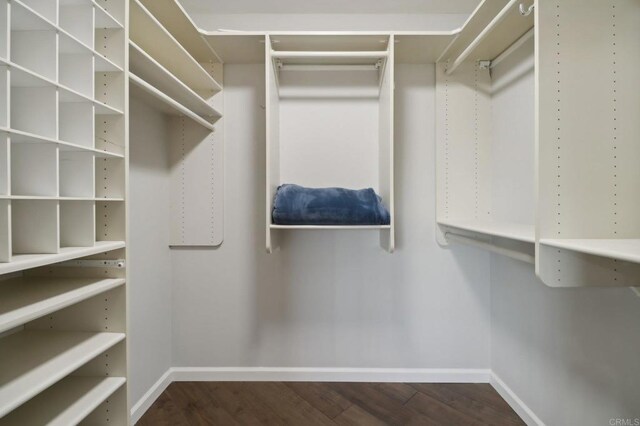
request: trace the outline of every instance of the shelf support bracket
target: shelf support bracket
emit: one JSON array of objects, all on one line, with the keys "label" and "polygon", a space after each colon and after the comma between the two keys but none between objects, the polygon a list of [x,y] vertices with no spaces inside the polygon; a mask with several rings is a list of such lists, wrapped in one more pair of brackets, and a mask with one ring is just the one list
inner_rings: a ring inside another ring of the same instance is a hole
[{"label": "shelf support bracket", "polygon": [[85,267],[108,268],[113,268],[122,269],[126,267],[126,263],[124,259],[108,260],[88,260],[78,259],[74,260],[62,262],[52,265],[58,267]]}]

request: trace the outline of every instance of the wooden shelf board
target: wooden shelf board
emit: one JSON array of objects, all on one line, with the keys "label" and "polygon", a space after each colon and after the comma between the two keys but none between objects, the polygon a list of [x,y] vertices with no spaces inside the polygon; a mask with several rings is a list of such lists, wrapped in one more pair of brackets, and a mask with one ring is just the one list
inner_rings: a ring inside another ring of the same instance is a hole
[{"label": "wooden shelf board", "polygon": [[391,225],[359,225],[355,226],[333,225],[270,225],[270,229],[291,230],[376,230],[391,229]]},{"label": "wooden shelf board", "polygon": [[89,377],[71,376],[62,380],[18,408],[2,419],[0,419],[0,425],[33,425],[64,426],[78,424],[126,383],[126,379],[122,377]]},{"label": "wooden shelf board", "polygon": [[26,277],[8,280],[0,283],[0,333],[74,304],[122,285],[126,283],[124,279],[86,278],[48,278]]},{"label": "wooden shelf board", "polygon": [[573,251],[580,253],[632,262],[636,263],[640,263],[640,239],[541,239],[540,244],[555,248]]},{"label": "wooden shelf board", "polygon": [[5,415],[111,347],[124,340],[125,335],[121,333],[60,332],[27,330],[5,337],[0,348],[0,363],[3,367],[0,371],[0,417]]},{"label": "wooden shelf board", "polygon": [[213,93],[220,86],[215,80],[155,17],[137,0],[131,0],[130,39],[143,49],[158,62],[168,69],[188,86],[199,93],[209,91]]},{"label": "wooden shelf board", "polygon": [[125,248],[125,243],[121,241],[97,241],[93,247],[65,247],[60,249],[59,253],[51,254],[23,254],[13,255],[11,262],[4,263],[0,263],[0,274],[4,274],[44,266],[51,264],[84,257],[98,254],[118,249]]},{"label": "wooden shelf board", "polygon": [[469,232],[473,232],[487,235],[534,244],[535,240],[535,232],[534,225],[519,224],[506,222],[473,221],[463,220],[439,220],[438,225],[453,228]]},{"label": "wooden shelf board", "polygon": [[0,133],[5,133],[9,135],[13,143],[29,143],[52,144],[57,144],[61,151],[78,151],[91,153],[97,157],[114,158],[123,158],[125,157],[121,154],[112,153],[72,143],[49,138],[18,130],[4,127],[0,127]]},{"label": "wooden shelf board", "polygon": [[[219,112],[210,105],[199,95],[170,72],[138,46],[134,42],[130,42],[130,71],[167,95],[199,115],[208,116],[220,116]],[[218,87],[218,91],[223,88]]]},{"label": "wooden shelf board", "polygon": [[[183,115],[191,119],[197,123],[210,130],[214,130],[213,124],[209,122],[194,112],[151,85],[133,73],[129,73],[130,82],[134,84],[131,85],[131,94],[152,106],[170,115]],[[217,117],[221,117],[220,113]]]}]

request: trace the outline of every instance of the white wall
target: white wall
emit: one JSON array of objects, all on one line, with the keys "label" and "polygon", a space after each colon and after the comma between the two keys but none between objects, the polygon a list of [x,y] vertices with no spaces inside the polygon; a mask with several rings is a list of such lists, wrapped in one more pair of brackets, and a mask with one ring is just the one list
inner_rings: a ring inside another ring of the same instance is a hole
[{"label": "white wall", "polygon": [[169,242],[169,160],[167,146],[167,121],[164,117],[132,97],[130,105],[130,227],[129,262],[127,266],[130,270],[129,296],[130,346],[130,388],[129,397],[132,404],[136,403],[142,396],[172,364],[171,256],[168,246]]},{"label": "white wall", "polygon": [[399,66],[397,74],[396,208],[398,251],[391,255],[379,248],[377,232],[349,231],[299,231],[286,234],[279,253],[265,254],[264,227],[265,133],[264,102],[264,68],[259,65],[232,65],[225,68],[225,162],[226,166],[225,241],[218,250],[181,250],[172,252],[174,272],[173,296],[174,322],[174,366],[368,367],[485,368],[489,367],[489,255],[461,247],[443,251],[435,242],[434,171],[434,66]]},{"label": "white wall", "polygon": [[[499,256],[491,256],[491,368],[544,423],[551,425],[610,425],[610,419],[640,419],[640,362],[638,356],[640,352],[640,300],[628,289],[598,289],[594,288],[550,289],[535,277],[533,266]],[[495,161],[494,166],[494,205],[498,217],[513,220],[530,221],[534,203],[533,181],[534,127],[534,109],[533,42],[529,42],[494,70],[494,86],[502,88],[494,96]]]}]

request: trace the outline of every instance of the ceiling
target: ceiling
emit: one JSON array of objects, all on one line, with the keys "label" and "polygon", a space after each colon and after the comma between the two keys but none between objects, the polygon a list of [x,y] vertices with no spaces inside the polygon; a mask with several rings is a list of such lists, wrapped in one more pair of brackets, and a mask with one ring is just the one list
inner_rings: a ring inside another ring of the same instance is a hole
[{"label": "ceiling", "polygon": [[480,0],[180,0],[181,4],[191,13],[230,14],[252,13],[257,14],[270,13],[309,14],[435,14],[470,14],[478,4]]}]

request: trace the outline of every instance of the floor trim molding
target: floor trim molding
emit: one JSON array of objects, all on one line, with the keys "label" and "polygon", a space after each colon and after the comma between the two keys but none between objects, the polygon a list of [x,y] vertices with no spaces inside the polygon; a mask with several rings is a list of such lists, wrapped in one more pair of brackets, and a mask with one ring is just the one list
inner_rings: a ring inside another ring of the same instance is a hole
[{"label": "floor trim molding", "polygon": [[140,419],[151,406],[172,382],[172,368],[169,368],[150,388],[138,401],[131,409],[130,418],[131,416],[131,424],[136,424]]},{"label": "floor trim molding", "polygon": [[500,395],[522,419],[528,426],[545,426],[541,419],[536,416],[536,415],[517,395],[502,379],[492,371],[490,383]]}]

